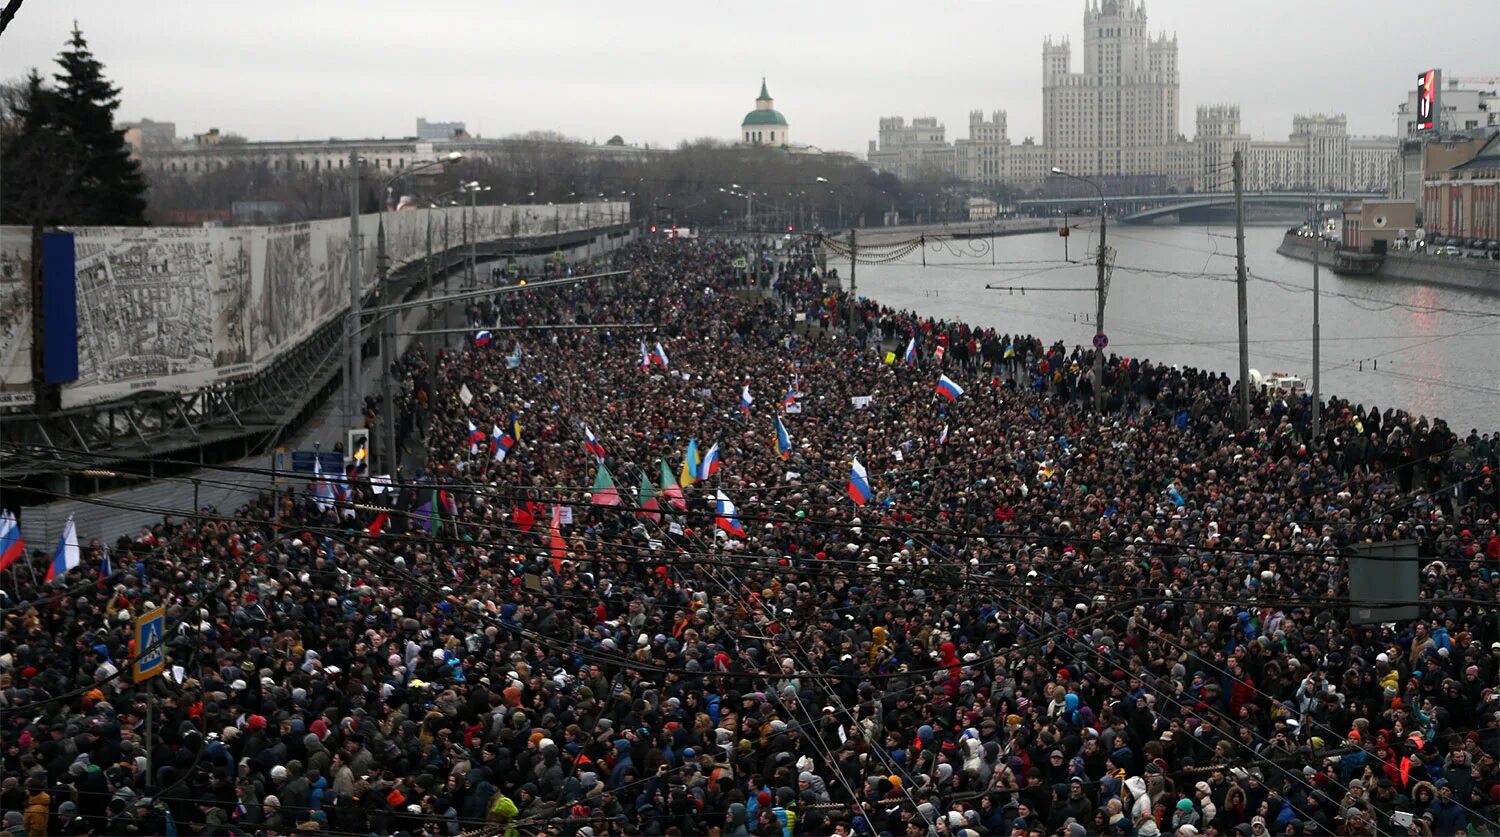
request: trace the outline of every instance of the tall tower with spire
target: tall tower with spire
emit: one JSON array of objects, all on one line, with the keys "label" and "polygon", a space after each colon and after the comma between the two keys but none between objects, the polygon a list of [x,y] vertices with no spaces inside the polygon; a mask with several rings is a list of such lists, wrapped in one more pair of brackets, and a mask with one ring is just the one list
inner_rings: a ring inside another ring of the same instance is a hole
[{"label": "tall tower with spire", "polygon": [[1068,41],[1043,43],[1043,139],[1057,166],[1081,176],[1134,176],[1164,172],[1164,149],[1179,138],[1177,38],[1150,34],[1143,0],[1084,0],[1083,72],[1072,72]]},{"label": "tall tower with spire", "polygon": [[746,114],[742,122],[740,133],[741,143],[748,145],[775,147],[786,147],[789,143],[788,124],[784,116],[774,108],[774,102],[769,93],[763,76],[761,89],[755,103],[755,109]]}]

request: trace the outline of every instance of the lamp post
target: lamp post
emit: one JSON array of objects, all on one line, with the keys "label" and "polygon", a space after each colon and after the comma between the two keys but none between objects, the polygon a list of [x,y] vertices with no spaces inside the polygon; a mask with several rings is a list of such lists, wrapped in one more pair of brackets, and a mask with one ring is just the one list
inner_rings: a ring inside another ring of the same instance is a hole
[{"label": "lamp post", "polygon": [[346,359],[344,395],[344,433],[355,427],[356,413],[363,401],[360,378],[360,355],[361,295],[359,195],[360,189],[359,167],[362,159],[352,150],[349,157],[350,185],[349,280],[349,309],[345,325]]},{"label": "lamp post", "polygon": [[470,196],[469,217],[470,215],[469,256],[467,270],[467,285],[470,290],[476,287],[476,273],[477,257],[476,248],[478,231],[477,226],[477,195],[481,192],[488,192],[492,190],[492,186],[482,186],[476,181],[472,181],[464,187]]},{"label": "lamp post", "polygon": [[[815,177],[815,182],[822,185],[827,186],[831,193],[835,190],[841,191],[844,197],[850,198],[851,204],[854,203],[852,190],[846,185],[832,183],[828,178],[821,176]],[[841,229],[844,223],[843,202],[842,198],[836,199],[838,225]]]},{"label": "lamp post", "polygon": [[1097,415],[1102,415],[1104,402],[1103,395],[1104,316],[1107,293],[1106,267],[1107,217],[1107,208],[1102,190],[1093,180],[1069,173],[1054,166],[1050,171],[1055,174],[1084,182],[1095,190],[1099,199],[1100,241],[1097,259],[1096,310],[1096,330],[1093,371],[1094,375],[1094,410]]},{"label": "lamp post", "polygon": [[[385,470],[395,478],[399,465],[396,448],[394,395],[392,381],[395,350],[395,322],[391,311],[383,311],[380,315],[381,322],[380,341],[380,359],[385,368],[380,376],[381,387],[382,439],[383,462]],[[379,206],[379,238],[378,283],[384,294],[387,279],[388,259],[383,222],[383,213],[393,185],[406,176],[462,159],[463,153],[455,151],[440,160],[435,160],[400,171],[386,181],[383,188],[387,198]],[[427,239],[429,279],[430,284],[430,219],[429,215]],[[381,301],[387,306],[393,301],[387,298]]]}]

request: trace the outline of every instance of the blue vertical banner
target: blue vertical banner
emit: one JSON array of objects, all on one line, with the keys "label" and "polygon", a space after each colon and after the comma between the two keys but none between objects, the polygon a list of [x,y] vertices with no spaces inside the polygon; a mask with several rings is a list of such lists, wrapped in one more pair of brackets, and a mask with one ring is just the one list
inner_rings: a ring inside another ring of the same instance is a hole
[{"label": "blue vertical banner", "polygon": [[70,382],[78,379],[77,296],[75,269],[75,244],[73,232],[49,232],[43,234],[42,246],[43,364],[44,382],[50,385]]}]

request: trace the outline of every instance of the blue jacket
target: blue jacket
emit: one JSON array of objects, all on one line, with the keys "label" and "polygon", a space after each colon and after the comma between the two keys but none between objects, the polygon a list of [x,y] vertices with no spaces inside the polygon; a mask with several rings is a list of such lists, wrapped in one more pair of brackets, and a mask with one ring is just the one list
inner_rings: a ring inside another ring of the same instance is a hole
[{"label": "blue jacket", "polygon": [[1440,797],[1432,802],[1429,806],[1429,810],[1434,814],[1434,820],[1432,832],[1435,837],[1450,837],[1464,832],[1467,824],[1467,816],[1463,807],[1453,799],[1445,800]]}]

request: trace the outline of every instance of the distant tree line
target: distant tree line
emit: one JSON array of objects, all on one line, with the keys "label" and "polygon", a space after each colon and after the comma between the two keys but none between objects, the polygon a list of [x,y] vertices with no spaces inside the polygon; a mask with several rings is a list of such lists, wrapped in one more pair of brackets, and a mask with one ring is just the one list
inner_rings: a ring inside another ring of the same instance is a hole
[{"label": "distant tree line", "polygon": [[[374,211],[386,196],[393,203],[403,196],[423,206],[473,180],[491,188],[476,195],[480,204],[558,203],[605,199],[630,202],[633,218],[642,223],[732,229],[839,229],[855,223],[881,225],[889,212],[899,212],[902,219],[963,220],[965,198],[978,194],[1006,200],[1007,190],[981,190],[935,171],[904,181],[888,173],[878,173],[850,156],[793,154],[781,149],[745,147],[707,138],[684,143],[675,149],[649,152],[633,157],[595,151],[596,147],[533,134],[513,139],[482,157],[470,156],[436,174],[403,179],[389,196],[378,194],[385,177],[362,184],[362,211]],[[349,176],[343,172],[273,171],[265,162],[241,162],[193,176],[150,169],[150,219],[156,224],[202,212],[227,210],[237,201],[280,203],[289,222],[346,214],[349,206]],[[443,202],[464,200],[460,195],[449,195]]]}]

